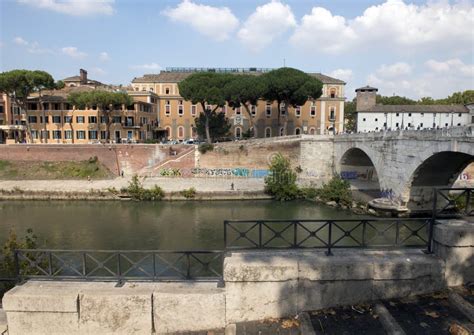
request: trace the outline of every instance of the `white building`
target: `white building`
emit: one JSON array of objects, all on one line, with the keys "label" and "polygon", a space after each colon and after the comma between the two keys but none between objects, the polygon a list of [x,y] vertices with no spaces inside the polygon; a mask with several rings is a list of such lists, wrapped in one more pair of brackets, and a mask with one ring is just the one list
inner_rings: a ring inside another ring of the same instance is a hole
[{"label": "white building", "polygon": [[386,130],[411,129],[414,130],[443,128],[467,125],[472,122],[469,109],[463,105],[376,105],[376,98],[377,88],[367,86],[356,89],[357,113],[357,132],[364,132]]}]

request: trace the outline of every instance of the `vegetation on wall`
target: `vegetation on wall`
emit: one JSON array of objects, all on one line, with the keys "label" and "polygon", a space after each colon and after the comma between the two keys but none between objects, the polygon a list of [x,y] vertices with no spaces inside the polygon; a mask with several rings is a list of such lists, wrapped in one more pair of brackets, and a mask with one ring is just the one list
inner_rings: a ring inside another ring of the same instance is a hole
[{"label": "vegetation on wall", "polygon": [[269,166],[269,175],[265,179],[265,192],[275,197],[276,200],[284,201],[296,199],[300,193],[296,182],[297,177],[295,172],[292,170],[289,158],[284,157],[280,152],[273,157]]},{"label": "vegetation on wall", "polygon": [[160,200],[165,196],[164,192],[159,186],[155,185],[153,188],[149,189],[144,188],[142,183],[140,181],[138,175],[134,175],[129,183],[128,187],[121,190],[123,192],[128,194],[133,200],[142,201],[153,201]]}]

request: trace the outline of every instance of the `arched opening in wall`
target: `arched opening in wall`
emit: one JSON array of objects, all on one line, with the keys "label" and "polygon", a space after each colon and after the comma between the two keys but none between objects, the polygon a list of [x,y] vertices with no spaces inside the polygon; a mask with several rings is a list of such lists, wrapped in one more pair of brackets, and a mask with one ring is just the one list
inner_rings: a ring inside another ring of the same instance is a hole
[{"label": "arched opening in wall", "polygon": [[166,128],[165,126],[166,134],[168,140],[171,139],[172,136],[171,131],[171,127],[167,126]]},{"label": "arched opening in wall", "polygon": [[295,135],[301,135],[301,129],[299,128],[295,128]]},{"label": "arched opening in wall", "polygon": [[348,181],[351,185],[354,195],[361,200],[369,201],[380,196],[380,186],[376,169],[370,157],[362,150],[358,148],[352,148],[345,152],[340,161],[340,174],[341,178]]},{"label": "arched opening in wall", "polygon": [[446,151],[437,153],[431,156],[427,159],[416,169],[411,178],[410,193],[409,200],[407,206],[412,212],[423,211],[431,211],[433,204],[433,187],[440,187],[446,188],[457,187],[474,187],[474,156],[460,152],[450,152]]},{"label": "arched opening in wall", "polygon": [[271,129],[270,127],[266,127],[265,130],[265,137],[267,138],[271,137]]},{"label": "arched opening in wall", "polygon": [[184,128],[183,126],[179,126],[178,129],[178,137],[179,139],[183,139],[184,137]]},{"label": "arched opening in wall", "polygon": [[236,139],[240,139],[241,138],[242,130],[240,127],[236,127],[235,130],[235,137]]}]

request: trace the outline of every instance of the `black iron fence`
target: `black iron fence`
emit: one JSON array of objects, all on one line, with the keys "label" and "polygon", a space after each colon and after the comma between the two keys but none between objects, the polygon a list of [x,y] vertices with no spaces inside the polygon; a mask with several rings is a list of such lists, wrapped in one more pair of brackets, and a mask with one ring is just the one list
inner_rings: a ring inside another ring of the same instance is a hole
[{"label": "black iron fence", "polygon": [[469,216],[474,216],[474,188],[433,188],[433,206],[432,213],[433,219],[442,218],[447,218]]},{"label": "black iron fence", "polygon": [[132,280],[172,281],[191,280],[218,280],[222,275],[223,251],[159,251],[135,250],[131,251],[103,250],[55,250],[33,249],[20,249],[15,251],[15,258],[18,280],[35,279],[72,279],[113,281]]},{"label": "black iron fence", "polygon": [[294,220],[224,221],[224,232],[225,248],[230,250],[234,249],[326,249],[326,254],[331,255],[331,250],[337,248],[396,248],[425,247],[431,252],[431,241],[433,222],[432,218],[398,219],[382,219],[344,220]]}]

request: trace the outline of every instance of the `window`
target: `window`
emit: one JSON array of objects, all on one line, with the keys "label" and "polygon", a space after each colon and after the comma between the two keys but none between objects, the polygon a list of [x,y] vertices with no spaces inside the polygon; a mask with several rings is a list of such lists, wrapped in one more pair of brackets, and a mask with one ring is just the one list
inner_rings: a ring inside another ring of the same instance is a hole
[{"label": "window", "polygon": [[408,127],[411,127],[411,123],[408,123]]},{"label": "window", "polygon": [[64,116],[64,123],[72,123],[72,116]]},{"label": "window", "polygon": [[59,103],[54,103],[53,106],[53,110],[60,110],[61,108],[61,104]]},{"label": "window", "polygon": [[41,115],[40,120],[40,122],[43,123],[49,123],[49,116],[45,116],[44,119]]},{"label": "window", "polygon": [[335,98],[336,96],[336,90],[335,89],[331,89],[330,94],[330,98]]},{"label": "window", "polygon": [[105,140],[107,136],[106,133],[107,135],[106,131],[101,131],[100,134],[100,138],[103,140]]},{"label": "window", "polygon": [[0,114],[3,114],[4,112],[4,106],[2,105],[0,105]]},{"label": "window", "polygon": [[461,123],[458,123],[457,126],[461,126]]},{"label": "window", "polygon": [[61,139],[61,131],[59,130],[54,130],[53,129],[52,134],[53,139]]},{"label": "window", "polygon": [[448,127],[448,123],[445,123],[445,127]]},{"label": "window", "polygon": [[49,131],[43,130],[41,132],[41,138],[44,139],[49,139],[50,137]]},{"label": "window", "polygon": [[376,123],[378,120],[378,118],[375,118]]},{"label": "window", "polygon": [[241,133],[242,131],[240,127],[236,127],[235,130],[235,137],[239,139],[241,138]]},{"label": "window", "polygon": [[462,114],[460,113],[458,113],[458,117],[461,117]]},{"label": "window", "polygon": [[280,114],[283,116],[287,115],[286,114],[285,104],[283,103],[281,103],[280,108]]},{"label": "window", "polygon": [[412,115],[412,113],[408,113],[408,116],[411,117]]},{"label": "window", "polygon": [[315,135],[316,131],[315,128],[312,127],[311,129],[310,127],[309,134],[314,135]]},{"label": "window", "polygon": [[295,113],[296,117],[300,117],[301,115],[301,106],[297,106],[295,109]]},{"label": "window", "polygon": [[84,123],[84,116],[77,116],[76,119],[76,123]]},{"label": "window", "polygon": [[193,117],[196,116],[197,106],[195,105],[191,105],[191,114]]},{"label": "window", "polygon": [[168,138],[171,138],[171,127],[168,126],[166,127],[165,128],[167,135]]},{"label": "window", "polygon": [[32,138],[34,139],[38,139],[38,131],[34,130],[32,130],[31,133]]},{"label": "window", "polygon": [[76,138],[79,139],[85,139],[85,131],[81,131],[83,130],[79,131],[76,131]]},{"label": "window", "polygon": [[178,137],[180,138],[184,138],[184,127],[180,126],[178,128]]},{"label": "window", "polygon": [[397,121],[396,125],[397,129],[399,127],[399,123]]},{"label": "window", "polygon": [[28,116],[28,122],[31,123],[37,123],[37,116]]},{"label": "window", "polygon": [[280,136],[284,136],[284,129],[285,128],[281,127],[279,132]]},{"label": "window", "polygon": [[255,105],[252,105],[251,108],[250,107],[252,117],[255,117],[257,113],[257,109]]},{"label": "window", "polygon": [[67,139],[72,139],[72,131],[70,130],[66,130],[64,133],[64,138]]},{"label": "window", "polygon": [[[330,112],[329,120],[332,121],[336,120],[335,119],[335,108],[333,107],[331,107]],[[378,119],[374,120],[377,121],[377,120]]]},{"label": "window", "polygon": [[237,107],[233,110],[235,110],[235,115],[241,115],[241,107]]},{"label": "window", "polygon": [[423,123],[420,123],[420,128],[423,128]]},{"label": "window", "polygon": [[166,101],[165,110],[165,115],[168,116],[170,115],[171,109],[170,101],[168,100]]},{"label": "window", "polygon": [[396,113],[396,116],[399,117],[399,113]]},{"label": "window", "polygon": [[89,139],[92,140],[97,140],[98,138],[98,132],[95,130],[90,130],[88,133]]},{"label": "window", "polygon": [[61,117],[59,116],[52,116],[52,122],[56,124],[60,124],[61,122]]},{"label": "window", "polygon": [[268,127],[266,128],[265,129],[265,136],[266,138],[271,137],[271,129],[272,128]]},{"label": "window", "polygon": [[121,116],[113,116],[112,121],[112,123],[121,123]]},{"label": "window", "polygon": [[[266,116],[269,117],[271,116],[271,112],[272,112],[271,108],[271,104],[267,102],[266,105]],[[270,137],[269,135],[268,137]]]},{"label": "window", "polygon": [[184,108],[182,104],[178,105],[178,114],[179,116],[183,116],[184,112]]},{"label": "window", "polygon": [[295,128],[295,135],[300,135],[301,133],[301,129],[299,128]]},{"label": "window", "polygon": [[363,121],[366,121],[366,118],[363,118]]},{"label": "window", "polygon": [[383,124],[384,128],[387,128],[387,123],[386,122]]},{"label": "window", "polygon": [[100,117],[100,121],[102,124],[106,124],[107,122],[107,118],[108,120],[107,116],[102,116]]},{"label": "window", "polygon": [[165,89],[165,94],[168,94],[166,95],[170,94],[170,89],[168,88]]},{"label": "window", "polygon": [[91,123],[97,123],[97,117],[95,116],[89,116],[88,118],[88,122]]},{"label": "window", "polygon": [[313,103],[310,108],[310,115],[311,117],[315,117],[316,115],[316,106],[313,104],[315,103]]}]

